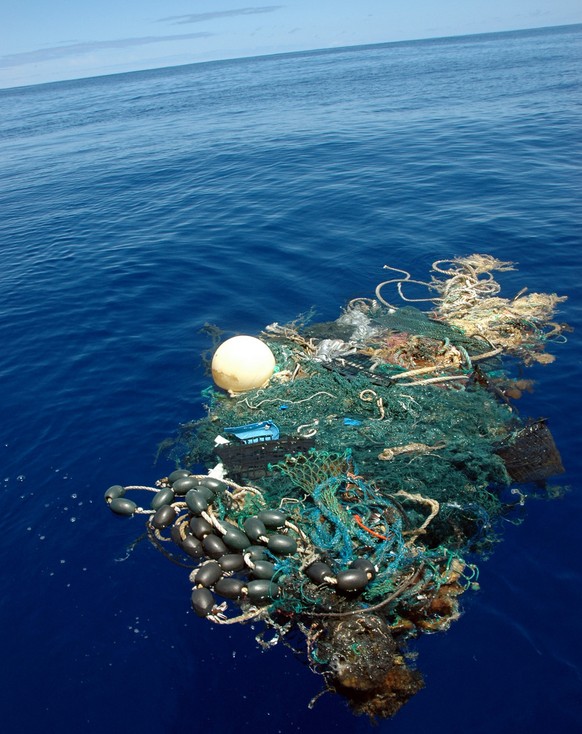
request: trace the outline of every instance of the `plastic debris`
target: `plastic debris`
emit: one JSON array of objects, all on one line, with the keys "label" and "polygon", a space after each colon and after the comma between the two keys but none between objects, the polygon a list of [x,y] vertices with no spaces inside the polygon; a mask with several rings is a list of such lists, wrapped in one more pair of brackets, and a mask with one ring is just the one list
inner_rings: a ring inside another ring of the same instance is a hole
[{"label": "plastic debris", "polygon": [[244,443],[254,443],[267,440],[277,440],[280,434],[279,429],[271,420],[258,423],[253,423],[235,427],[224,427],[222,432],[233,435]]}]

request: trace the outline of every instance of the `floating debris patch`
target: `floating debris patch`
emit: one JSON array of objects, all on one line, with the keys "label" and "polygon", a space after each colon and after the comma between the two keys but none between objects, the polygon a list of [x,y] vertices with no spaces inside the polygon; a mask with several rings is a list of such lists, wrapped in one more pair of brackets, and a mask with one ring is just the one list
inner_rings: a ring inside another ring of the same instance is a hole
[{"label": "floating debris patch", "polygon": [[[511,299],[501,297],[495,275],[514,266],[483,254],[433,263],[431,281],[415,281],[407,271],[388,268],[396,276],[379,284],[374,297],[350,301],[336,321],[323,324],[271,324],[257,337],[235,337],[217,348],[212,367],[216,387],[205,391],[207,415],[179,429],[170,454],[178,468],[152,486],[110,486],[104,497],[111,511],[126,517],[144,515],[149,539],[162,553],[190,569],[191,605],[196,615],[218,625],[261,621],[265,625],[257,640],[266,648],[292,637],[296,653],[298,635],[303,641],[302,656],[323,682],[323,689],[344,696],[354,712],[374,719],[390,717],[423,686],[422,675],[411,662],[410,641],[424,633],[444,631],[460,616],[460,596],[478,584],[478,560],[499,540],[498,521],[521,508],[529,494],[543,490],[546,480],[564,469],[546,420],[523,420],[513,403],[532,383],[512,375],[515,365],[552,362],[547,346],[565,340],[566,325],[552,321],[560,296],[520,292]],[[406,304],[408,283],[427,286],[428,312],[408,305],[397,307],[384,297],[389,285]],[[143,492],[153,493],[152,501],[137,503]]]}]

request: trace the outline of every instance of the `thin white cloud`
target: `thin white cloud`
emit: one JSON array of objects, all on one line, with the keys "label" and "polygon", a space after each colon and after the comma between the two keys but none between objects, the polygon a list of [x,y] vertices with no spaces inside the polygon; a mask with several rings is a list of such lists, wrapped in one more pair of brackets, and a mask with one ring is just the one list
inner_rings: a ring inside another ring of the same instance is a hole
[{"label": "thin white cloud", "polygon": [[120,49],[151,44],[211,37],[216,34],[205,32],[194,33],[124,38],[106,41],[83,42],[40,49],[0,56],[0,68],[8,68],[26,64],[48,61],[79,55],[105,49]]},{"label": "thin white cloud", "polygon": [[174,25],[198,23],[220,18],[259,14],[273,12],[285,6],[280,5],[273,5],[269,6],[258,6],[219,11],[212,11],[200,13],[170,16],[158,19],[158,22],[169,22]]}]

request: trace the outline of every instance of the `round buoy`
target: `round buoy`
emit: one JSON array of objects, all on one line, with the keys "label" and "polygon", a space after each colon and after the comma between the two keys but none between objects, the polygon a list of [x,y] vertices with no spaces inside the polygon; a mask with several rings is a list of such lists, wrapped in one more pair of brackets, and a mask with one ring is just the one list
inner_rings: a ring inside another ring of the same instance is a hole
[{"label": "round buoy", "polygon": [[235,393],[242,392],[262,387],[272,376],[275,366],[275,358],[270,348],[262,341],[254,337],[241,335],[229,339],[221,344],[214,354],[212,361],[212,376],[215,383],[224,389]]}]

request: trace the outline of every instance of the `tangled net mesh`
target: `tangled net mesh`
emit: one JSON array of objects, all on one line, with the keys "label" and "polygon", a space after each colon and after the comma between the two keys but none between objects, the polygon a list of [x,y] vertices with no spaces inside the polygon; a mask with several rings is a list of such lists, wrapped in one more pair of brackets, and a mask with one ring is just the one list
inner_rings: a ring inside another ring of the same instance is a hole
[{"label": "tangled net mesh", "polygon": [[433,275],[431,282],[413,281],[408,273],[400,271],[404,276],[381,283],[376,290],[377,298],[386,304],[380,293],[382,286],[396,282],[399,293],[405,298],[402,289],[403,283],[415,283],[424,285],[438,295],[428,299],[436,305],[432,317],[458,328],[468,337],[482,337],[495,347],[501,348],[504,353],[518,356],[526,365],[534,361],[544,363],[553,362],[553,356],[544,352],[544,343],[550,339],[555,339],[563,334],[566,326],[552,321],[557,305],[567,299],[553,294],[535,293],[527,294],[525,288],[511,299],[500,297],[501,287],[492,274],[514,270],[514,263],[500,260],[488,255],[474,254],[467,257],[459,257],[450,261],[442,260],[434,262],[431,270],[444,278]]}]

